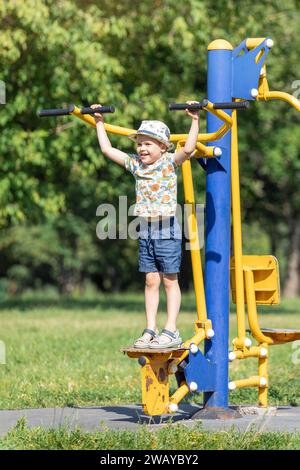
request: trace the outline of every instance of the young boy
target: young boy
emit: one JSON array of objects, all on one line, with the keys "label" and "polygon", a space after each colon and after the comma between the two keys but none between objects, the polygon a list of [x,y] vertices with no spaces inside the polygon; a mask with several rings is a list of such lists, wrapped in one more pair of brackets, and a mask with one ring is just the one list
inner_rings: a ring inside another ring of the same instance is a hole
[{"label": "young boy", "polygon": [[[143,121],[137,132],[129,137],[136,142],[137,156],[132,158],[124,152],[112,147],[105,130],[103,116],[98,113],[94,114],[99,144],[104,155],[125,168],[134,175],[136,182],[136,202],[134,214],[141,217],[139,247],[139,272],[145,272],[145,291],[146,327],[141,337],[134,342],[134,348],[164,348],[179,347],[182,342],[176,323],[181,301],[181,294],[177,274],[180,270],[181,254],[181,236],[176,235],[178,222],[175,216],[177,201],[177,178],[176,171],[178,166],[191,156],[195,149],[199,130],[199,111],[184,110],[192,119],[189,135],[183,148],[173,154],[169,152],[171,145],[169,141],[170,129],[161,121]],[[159,288],[162,280],[164,285],[167,299],[167,321],[162,332],[158,335],[157,324],[157,313],[159,301]],[[189,100],[186,104],[193,104],[199,102]],[[166,227],[169,223],[169,232],[166,236]],[[102,106],[95,103],[92,108]]]}]

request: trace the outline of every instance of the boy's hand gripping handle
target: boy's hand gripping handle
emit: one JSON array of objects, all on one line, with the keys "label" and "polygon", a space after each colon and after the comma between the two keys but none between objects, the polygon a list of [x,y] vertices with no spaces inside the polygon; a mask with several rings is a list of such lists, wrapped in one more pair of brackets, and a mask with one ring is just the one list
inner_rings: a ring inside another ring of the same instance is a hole
[{"label": "boy's hand gripping handle", "polygon": [[[203,99],[201,103],[188,105],[187,103],[175,103],[169,104],[169,109],[170,111],[177,110],[186,110],[184,109],[193,110],[200,110],[204,108],[208,104],[208,100],[207,99]],[[248,109],[250,105],[249,101],[244,101],[242,102],[231,102],[217,103],[213,103],[213,108],[216,109]]]},{"label": "boy's hand gripping handle", "polygon": [[81,114],[93,114],[97,113],[101,114],[106,113],[114,113],[115,111],[115,107],[113,106],[102,106],[97,108],[85,107],[80,109]]}]

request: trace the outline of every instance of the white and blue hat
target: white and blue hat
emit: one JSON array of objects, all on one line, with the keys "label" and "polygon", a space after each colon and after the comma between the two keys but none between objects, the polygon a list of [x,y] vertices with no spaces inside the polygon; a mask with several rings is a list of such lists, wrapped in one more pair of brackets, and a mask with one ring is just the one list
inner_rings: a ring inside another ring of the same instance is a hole
[{"label": "white and blue hat", "polygon": [[170,138],[170,130],[166,124],[160,121],[154,120],[144,120],[135,134],[129,135],[128,137],[133,140],[136,140],[137,136],[140,135],[148,136],[161,142],[165,144],[168,148],[173,147],[169,140]]}]

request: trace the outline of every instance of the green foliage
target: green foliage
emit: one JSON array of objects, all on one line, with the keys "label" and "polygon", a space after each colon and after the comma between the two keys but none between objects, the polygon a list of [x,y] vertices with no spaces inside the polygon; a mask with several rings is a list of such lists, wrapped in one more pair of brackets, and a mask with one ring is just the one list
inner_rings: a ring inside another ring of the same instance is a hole
[{"label": "green foliage", "polygon": [[[234,1],[188,0],[182,3],[175,0],[125,0],[119,4],[106,0],[101,1],[63,0],[58,3],[52,0],[8,0],[0,4],[1,32],[0,79],[6,83],[7,104],[0,109],[0,227],[5,228],[22,225],[18,239],[30,225],[45,227],[53,244],[57,239],[57,247],[52,249],[63,258],[63,264],[70,266],[71,259],[79,254],[69,243],[78,246],[82,243],[80,236],[84,232],[87,257],[83,264],[88,265],[93,252],[99,263],[93,275],[99,279],[98,285],[109,289],[117,285],[125,289],[132,278],[134,285],[140,285],[135,274],[136,249],[134,244],[119,241],[107,243],[95,240],[96,207],[104,201],[117,205],[119,195],[128,195],[130,204],[134,201],[133,179],[120,168],[104,159],[99,150],[95,132],[80,122],[66,118],[39,119],[36,114],[39,108],[61,107],[69,103],[99,102],[117,105],[117,114],[107,117],[107,122],[128,127],[136,127],[142,119],[153,118],[165,120],[173,132],[187,132],[189,123],[182,113],[168,113],[166,103],[206,96],[206,47],[211,40],[222,36],[236,46],[246,37],[272,36],[276,44],[267,58],[270,88],[293,92],[292,83],[298,78],[298,59],[300,51],[298,36],[299,15],[296,0],[287,0],[283,5],[277,1],[256,3],[246,0],[241,5]],[[285,103],[256,103],[249,111],[239,114],[242,198],[244,214],[248,225],[259,222],[273,247],[282,258],[288,247],[286,242],[294,228],[293,222],[299,215],[300,186],[299,147],[299,115]],[[132,152],[132,143],[124,137],[111,136],[113,145]],[[203,203],[203,191],[198,183],[200,171],[196,170],[197,194]],[[40,275],[46,282],[47,276],[42,269],[42,251],[35,254],[36,261],[40,254]],[[73,266],[77,276],[90,276],[86,269]],[[7,270],[17,261],[5,252]],[[63,237],[57,231],[62,220],[66,220]],[[31,273],[27,277],[17,276],[20,282],[30,282]],[[16,263],[28,266],[21,256]],[[87,249],[88,237],[93,247]],[[9,276],[17,277],[14,269]],[[122,271],[122,279],[115,275]],[[182,189],[178,198],[182,202]]]}]

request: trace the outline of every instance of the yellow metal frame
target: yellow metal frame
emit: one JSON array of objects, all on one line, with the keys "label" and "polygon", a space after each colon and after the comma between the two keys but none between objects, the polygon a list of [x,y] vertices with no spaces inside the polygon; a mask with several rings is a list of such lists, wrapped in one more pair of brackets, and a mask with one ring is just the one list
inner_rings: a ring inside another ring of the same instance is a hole
[{"label": "yellow metal frame", "polygon": [[[224,136],[230,129],[232,125],[232,119],[227,113],[222,110],[215,110],[212,103],[208,102],[207,106],[202,108],[213,114],[225,123],[216,131],[211,133],[199,133],[198,136],[197,148],[200,153],[204,152],[202,156],[206,157],[213,156],[213,147],[207,147],[200,143],[203,142],[209,142],[218,140]],[[107,132],[122,136],[126,136],[137,132],[133,129],[112,125],[105,123],[105,128]],[[96,127],[95,119],[90,115],[85,115],[81,114],[80,109],[75,105],[72,114],[75,117],[94,127]],[[170,139],[171,142],[185,142],[189,134],[171,134]]]},{"label": "yellow metal frame", "polygon": [[[258,358],[258,376],[248,378],[234,381],[232,386],[235,388],[254,387],[258,388],[258,400],[260,406],[266,407],[268,403],[268,355],[269,357],[268,345],[271,344],[270,338],[266,337],[260,330],[257,317],[254,276],[251,267],[244,267],[244,261],[250,261],[250,257],[244,257],[242,251],[242,229],[241,218],[240,195],[239,167],[238,150],[237,111],[233,110],[232,115],[231,162],[232,216],[233,232],[233,248],[234,256],[231,261],[231,282],[233,299],[236,303],[237,325],[237,336],[233,341],[234,348],[233,353],[235,358],[240,360],[250,358]],[[258,346],[252,346],[246,336],[246,321],[245,304],[247,302],[249,322],[252,334],[258,341]],[[278,275],[278,266],[275,262],[275,276]],[[259,264],[256,257],[257,266]],[[276,280],[278,286],[278,278]]]},{"label": "yellow metal frame", "polygon": [[[282,335],[276,336],[276,331],[269,335],[263,333],[259,325],[257,311],[257,304],[271,305],[280,303],[280,293],[278,263],[275,257],[269,256],[262,257],[248,256],[242,256],[242,233],[240,199],[237,122],[237,113],[233,109],[232,116],[232,129],[231,152],[232,157],[231,164],[232,212],[234,257],[231,262],[231,282],[233,299],[236,303],[237,321],[237,336],[233,341],[234,349],[233,354],[236,359],[245,359],[249,357],[258,357],[258,376],[233,382],[233,388],[252,387],[258,387],[259,405],[266,407],[268,403],[268,369],[269,345],[282,343]],[[266,75],[266,66],[264,64],[260,76],[257,100],[282,100],[288,103],[300,112],[300,101],[290,94],[277,91],[270,91]],[[248,320],[252,336],[258,341],[258,346],[252,346],[246,336],[246,325],[245,302],[247,306]],[[247,40],[246,45],[248,49],[252,49],[261,43],[264,38],[252,38]],[[286,333],[285,343],[299,338],[300,332]]]},{"label": "yellow metal frame", "polygon": [[[231,265],[231,280],[233,299],[236,303],[237,315],[237,337],[233,340],[235,359],[258,358],[258,375],[247,379],[238,380],[233,383],[236,388],[249,387],[257,387],[260,406],[267,406],[268,400],[268,347],[272,344],[279,344],[280,341],[264,334],[259,326],[256,307],[257,303],[274,304],[279,302],[278,264],[274,257],[256,258],[243,256],[242,249],[242,237],[238,149],[237,110],[232,110],[232,116],[221,110],[215,110],[210,101],[204,109],[219,118],[224,123],[213,133],[198,133],[196,150],[193,156],[197,158],[207,158],[214,157],[214,146],[205,146],[205,142],[213,142],[219,140],[231,129],[232,133],[231,144],[231,156],[232,213],[234,261]],[[208,330],[212,328],[211,321],[207,319],[205,297],[196,214],[191,162],[188,160],[183,163],[182,168],[185,202],[190,204],[191,210],[188,216],[188,225],[191,247],[191,257],[198,319],[195,323],[195,335],[184,343],[180,351],[159,353],[135,351],[127,353],[129,357],[135,358],[144,357],[144,364],[141,369],[143,406],[144,412],[150,415],[159,415],[170,411],[170,405],[177,405],[190,390],[184,380],[173,395],[169,397],[168,376],[174,373],[177,366],[189,355],[189,348],[192,343],[199,345],[207,336]],[[259,82],[259,92],[257,100],[272,100],[277,99],[285,101],[292,105],[296,110],[300,111],[300,101],[287,93],[275,91],[270,91],[266,76],[266,67],[263,66]],[[105,123],[105,128],[107,132],[118,135],[125,136],[133,134],[135,130]],[[82,115],[79,108],[75,107],[71,115],[94,127],[96,126],[94,118],[89,115]],[[252,335],[258,342],[258,346],[249,346],[246,335],[246,321],[245,304],[247,304],[248,319]],[[172,134],[169,141],[177,143],[177,149],[183,146],[189,134]],[[246,43],[247,49],[252,49],[261,43],[264,38],[249,38]],[[260,263],[267,260],[270,264],[269,269],[265,270],[269,275],[262,274],[264,268]],[[256,263],[256,270],[252,262]],[[262,299],[260,292],[264,292]]]},{"label": "yellow metal frame", "polygon": [[[268,346],[272,344],[280,344],[274,338],[264,335],[259,326],[256,303],[274,304],[279,302],[278,264],[274,257],[267,257],[267,261],[271,263],[269,271],[271,278],[267,275],[274,288],[269,299],[268,294],[263,302],[257,298],[258,284],[265,289],[272,288],[261,279],[257,279],[257,273],[261,271],[260,260],[256,259],[257,269],[253,269],[254,258],[244,257],[242,253],[242,237],[238,149],[237,111],[233,109],[231,118],[225,111],[213,109],[213,104],[209,102],[204,109],[219,118],[223,123],[218,130],[212,133],[199,133],[194,158],[207,158],[214,157],[214,147],[204,145],[205,142],[217,141],[221,138],[231,129],[232,133],[231,144],[231,159],[232,208],[234,260],[232,264],[231,280],[233,295],[237,310],[237,336],[234,340],[234,354],[237,359],[258,357],[258,375],[247,379],[238,380],[233,383],[236,388],[249,387],[258,387],[259,406],[267,406],[268,400]],[[141,367],[142,392],[144,412],[150,415],[158,415],[170,412],[170,406],[178,404],[190,390],[184,380],[173,395],[169,398],[169,389],[168,376],[174,373],[177,366],[189,355],[189,348],[192,343],[199,345],[207,336],[208,330],[212,328],[211,321],[207,319],[205,297],[196,214],[191,162],[188,160],[183,163],[182,168],[185,202],[190,204],[191,210],[188,216],[188,227],[190,238],[192,267],[198,319],[195,323],[196,330],[195,335],[184,343],[181,350],[174,353],[144,353],[137,351],[131,353],[127,352],[129,357],[137,358],[144,356],[145,364]],[[258,100],[269,100],[278,99],[286,101],[300,111],[300,102],[289,94],[280,92],[270,92],[266,76],[266,68],[264,65],[260,78]],[[126,136],[135,133],[134,129],[105,124],[106,131],[117,135]],[[72,115],[95,128],[95,119],[89,115],[82,115],[79,108],[75,107]],[[245,303],[247,304],[248,319],[252,335],[258,342],[257,346],[249,346],[247,342]],[[177,143],[177,149],[182,148],[189,134],[171,134],[170,140]],[[252,48],[261,43],[261,38],[247,39],[247,47]]]},{"label": "yellow metal frame", "polygon": [[[231,128],[231,177],[233,238],[234,260],[231,264],[231,281],[233,296],[237,311],[237,337],[233,340],[234,348],[233,353],[236,359],[258,358],[258,375],[233,382],[235,388],[250,387],[258,387],[259,405],[268,406],[268,369],[269,345],[281,343],[276,337],[265,335],[260,328],[257,315],[257,303],[274,304],[279,302],[278,262],[274,257],[265,257],[270,264],[266,269],[262,264],[262,257],[244,257],[242,251],[242,236],[238,150],[237,111],[232,109],[232,116],[221,110],[214,109],[213,104],[209,101],[204,108],[223,122],[215,132],[198,134],[196,149],[193,156],[197,158],[213,158],[215,146],[205,146],[205,143],[219,141]],[[189,355],[189,348],[192,343],[198,345],[209,336],[208,330],[212,329],[211,321],[207,317],[205,297],[196,214],[191,162],[188,160],[183,163],[182,168],[185,202],[190,204],[191,210],[188,216],[188,225],[191,247],[191,255],[197,314],[194,336],[185,342],[180,350],[161,351],[130,349],[124,350],[129,357],[141,359],[142,393],[144,412],[150,415],[159,415],[173,411],[171,405],[177,405],[190,390],[184,380],[173,395],[169,398],[169,389],[168,376],[175,373],[177,366]],[[257,100],[284,100],[300,112],[300,101],[288,93],[269,90],[266,74],[266,67],[264,64],[260,76]],[[133,129],[112,125],[105,123],[104,127],[108,133],[125,136],[135,133]],[[71,114],[92,127],[96,127],[95,119],[90,115],[82,115],[79,108],[75,106]],[[189,134],[171,134],[170,141],[177,144],[177,149],[182,148]],[[252,335],[259,343],[253,347],[246,336],[246,322],[245,303],[247,307],[248,319]],[[227,41],[218,40],[211,43],[208,49],[233,49]],[[246,47],[251,50],[261,44],[265,38],[247,38]],[[256,270],[252,262],[256,262]],[[264,271],[269,275],[260,274]],[[264,292],[264,297],[258,292]]]},{"label": "yellow metal frame", "polygon": [[297,98],[290,94],[285,92],[277,91],[270,91],[267,79],[266,66],[264,65],[262,69],[262,72],[260,76],[259,85],[258,91],[259,93],[256,99],[259,101],[263,101],[278,100],[284,101],[288,103],[292,106],[298,111],[300,111],[300,102]]}]

